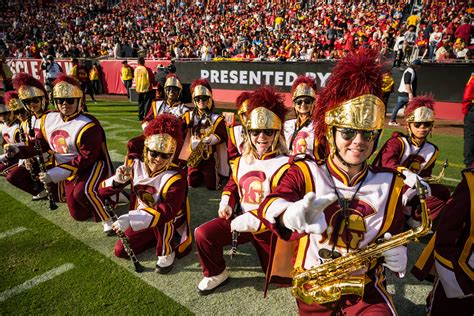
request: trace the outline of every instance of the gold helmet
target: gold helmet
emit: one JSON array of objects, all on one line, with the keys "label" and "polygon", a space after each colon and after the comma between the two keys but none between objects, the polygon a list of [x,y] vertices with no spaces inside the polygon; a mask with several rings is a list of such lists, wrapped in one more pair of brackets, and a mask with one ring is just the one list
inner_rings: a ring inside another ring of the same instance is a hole
[{"label": "gold helmet", "polygon": [[336,64],[326,86],[319,95],[316,108],[313,114],[313,118],[315,122],[315,136],[321,148],[327,154],[333,155],[338,154],[334,134],[336,127],[362,130],[377,131],[372,155],[375,152],[383,125],[384,115],[384,104],[381,98],[382,73],[380,65],[376,61],[376,51],[362,49],[357,52],[350,54]]},{"label": "gold helmet", "polygon": [[9,91],[7,92],[6,92],[4,97],[5,99],[5,104],[10,110],[11,111],[15,111],[23,109],[25,109],[24,105],[23,104],[19,98],[18,93],[15,91]]},{"label": "gold helmet", "polygon": [[147,161],[146,150],[153,151],[171,155],[168,161],[168,165],[172,162],[177,151],[181,148],[183,140],[183,135],[180,119],[171,114],[164,113],[159,115],[147,125],[144,131],[145,141],[144,143],[145,147],[144,160]]},{"label": "gold helmet", "polygon": [[168,76],[167,74],[166,80],[164,85],[164,89],[166,89],[168,87],[176,87],[180,89],[181,92],[182,88],[182,85],[178,77],[174,74],[169,74]]},{"label": "gold helmet", "polygon": [[198,98],[206,98],[207,100],[206,106],[210,111],[214,107],[214,103],[212,97],[212,89],[209,83],[206,79],[197,79],[192,83],[191,87],[191,91],[193,102],[193,103],[197,108],[198,106],[198,102],[196,102]]},{"label": "gold helmet", "polygon": [[53,92],[53,99],[62,98],[77,98],[82,99],[83,95],[83,91],[81,90],[79,82],[75,78],[68,76],[62,76],[54,81]]},{"label": "gold helmet", "polygon": [[316,95],[317,87],[313,77],[305,76],[299,76],[293,83],[291,91],[292,99],[292,101],[294,101],[298,98],[303,96],[307,96],[316,99]]},{"label": "gold helmet", "polygon": [[247,119],[248,105],[248,101],[250,97],[251,93],[246,91],[244,92],[243,92],[237,97],[235,106],[236,106],[237,113],[242,124],[245,128],[246,121]]},{"label": "gold helmet", "polygon": [[21,101],[26,101],[24,103],[27,110],[30,111],[27,104],[29,100],[39,98],[41,101],[41,107],[42,111],[46,110],[48,102],[48,97],[45,88],[41,82],[30,75],[26,73],[19,73],[14,80],[14,85],[18,92],[18,96]]},{"label": "gold helmet", "polygon": [[[248,115],[246,123],[246,132],[248,134],[253,130],[275,130],[276,134],[273,141],[272,147],[272,151],[276,150],[278,144],[281,138],[280,136],[284,119],[287,113],[287,109],[284,104],[283,97],[272,88],[268,87],[262,87],[251,94],[248,100]],[[254,151],[256,151],[251,141],[250,135],[247,136],[247,140]]]},{"label": "gold helmet", "polygon": [[412,99],[408,104],[405,113],[405,118],[406,122],[410,123],[415,122],[434,122],[435,120],[434,105],[435,101],[432,96],[424,95],[422,96],[418,96]]}]

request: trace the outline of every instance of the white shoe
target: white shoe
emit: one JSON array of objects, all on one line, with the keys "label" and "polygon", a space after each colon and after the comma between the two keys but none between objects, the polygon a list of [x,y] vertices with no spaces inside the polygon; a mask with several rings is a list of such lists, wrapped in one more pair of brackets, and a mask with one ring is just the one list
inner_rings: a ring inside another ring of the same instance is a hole
[{"label": "white shoe", "polygon": [[398,125],[400,124],[395,121],[391,121],[387,124],[390,126],[400,126]]},{"label": "white shoe", "polygon": [[108,236],[109,236],[113,235],[112,224],[113,224],[113,220],[110,218],[107,220],[102,222],[104,228],[103,229],[104,233]]},{"label": "white shoe", "polygon": [[198,291],[200,295],[207,295],[213,292],[218,287],[227,283],[229,279],[229,274],[227,269],[226,269],[220,274],[215,276],[209,277],[204,277],[200,282],[198,285]]},{"label": "white shoe", "polygon": [[45,199],[47,196],[46,190],[44,190],[42,191],[36,195],[32,196],[32,201],[35,201]]},{"label": "white shoe", "polygon": [[156,265],[155,273],[156,272],[160,274],[166,274],[171,271],[172,267],[175,257],[175,251],[170,254],[165,256],[159,256]]}]

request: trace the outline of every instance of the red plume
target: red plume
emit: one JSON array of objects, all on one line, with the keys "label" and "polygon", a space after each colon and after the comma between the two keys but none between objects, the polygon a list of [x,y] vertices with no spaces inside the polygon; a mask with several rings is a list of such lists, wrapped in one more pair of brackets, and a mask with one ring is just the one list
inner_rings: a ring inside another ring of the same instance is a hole
[{"label": "red plume", "polygon": [[68,76],[62,73],[56,78],[53,83],[53,86],[63,81],[75,86],[80,87],[80,85],[79,81],[75,78],[71,76]]},{"label": "red plume", "polygon": [[212,89],[207,79],[197,79],[193,81],[190,89],[191,91],[191,95],[194,90],[195,87],[201,85],[206,87],[212,94]]},{"label": "red plume", "polygon": [[148,124],[144,130],[144,134],[145,138],[151,136],[151,135],[162,134],[166,133],[173,137],[177,143],[177,148],[181,148],[183,141],[183,134],[182,121],[175,116],[167,113],[164,113],[159,115]]},{"label": "red plume", "polygon": [[9,91],[5,93],[4,98],[5,104],[8,105],[12,99],[19,99],[18,93],[15,91]]},{"label": "red plume", "polygon": [[251,92],[245,91],[244,90],[237,98],[235,103],[235,107],[238,111],[239,110],[243,103],[250,98],[251,94]]},{"label": "red plume", "polygon": [[19,87],[24,86],[32,86],[37,88],[43,91],[47,99],[47,93],[43,84],[38,80],[29,74],[25,73],[18,73],[15,77],[13,81],[14,86],[17,91]]}]

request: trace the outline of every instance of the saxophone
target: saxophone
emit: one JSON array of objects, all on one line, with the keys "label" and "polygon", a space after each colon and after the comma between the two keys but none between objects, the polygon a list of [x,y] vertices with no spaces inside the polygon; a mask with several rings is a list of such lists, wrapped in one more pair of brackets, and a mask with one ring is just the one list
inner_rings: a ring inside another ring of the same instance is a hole
[{"label": "saxophone", "polygon": [[419,227],[409,230],[394,236],[389,240],[382,239],[375,242],[362,249],[349,253],[346,255],[329,261],[308,270],[298,268],[293,271],[292,294],[294,297],[298,298],[307,304],[323,304],[333,302],[339,300],[342,295],[352,294],[362,297],[364,292],[364,287],[367,281],[365,275],[353,275],[355,272],[368,267],[380,257],[382,253],[388,250],[405,244],[411,240],[417,241],[419,237],[423,236],[429,233],[431,228],[431,221],[426,203],[426,197],[427,191],[419,181],[416,185],[421,207],[422,223]]},{"label": "saxophone", "polygon": [[443,180],[445,173],[446,169],[449,165],[448,159],[446,159],[443,164],[439,174],[436,176],[432,176],[424,178],[423,180],[430,184],[433,183],[439,183]]},{"label": "saxophone", "polygon": [[213,131],[212,126],[204,130],[204,133],[202,133],[201,140],[196,147],[191,153],[187,161],[187,166],[192,168],[196,168],[202,160],[208,160],[210,156],[208,145],[203,140],[207,137],[211,135]]}]

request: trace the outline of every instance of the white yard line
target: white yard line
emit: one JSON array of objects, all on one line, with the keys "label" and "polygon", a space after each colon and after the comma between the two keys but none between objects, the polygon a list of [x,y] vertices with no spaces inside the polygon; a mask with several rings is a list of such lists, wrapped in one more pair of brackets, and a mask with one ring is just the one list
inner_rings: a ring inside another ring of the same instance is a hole
[{"label": "white yard line", "polygon": [[27,228],[23,227],[17,227],[17,228],[1,233],[0,234],[0,239],[2,239],[16,234],[27,230]]},{"label": "white yard line", "polygon": [[455,182],[457,183],[461,181],[461,179],[457,179],[445,177],[442,179],[449,182]]},{"label": "white yard line", "polygon": [[0,302],[2,302],[17,294],[19,294],[25,291],[33,288],[41,283],[45,282],[54,278],[55,277],[60,275],[65,272],[74,268],[74,266],[72,263],[68,263],[56,268],[51,270],[43,274],[12,288],[6,290],[0,293]]}]

